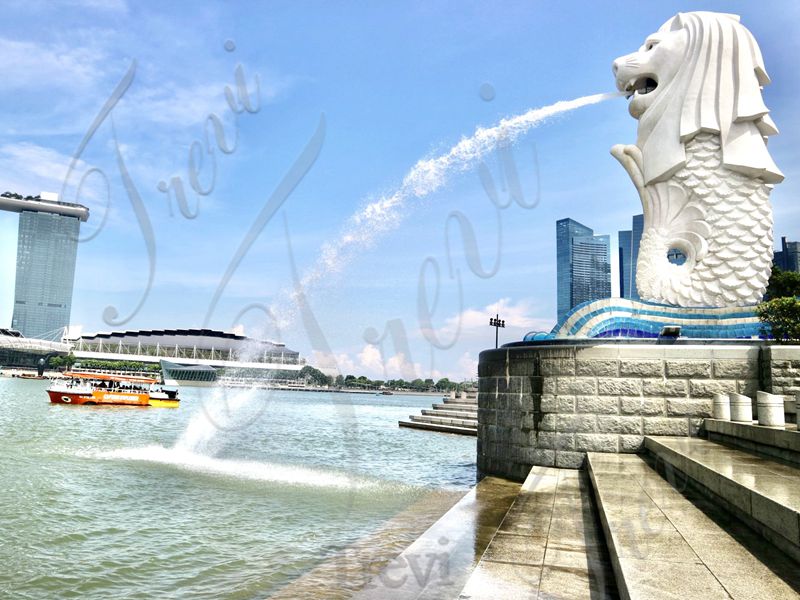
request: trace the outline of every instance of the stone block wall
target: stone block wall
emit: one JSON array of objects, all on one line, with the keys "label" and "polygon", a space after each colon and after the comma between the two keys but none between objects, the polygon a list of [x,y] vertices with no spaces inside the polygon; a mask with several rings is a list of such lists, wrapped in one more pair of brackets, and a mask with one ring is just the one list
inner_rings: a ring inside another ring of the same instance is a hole
[{"label": "stone block wall", "polygon": [[[692,436],[698,434],[704,418],[711,415],[713,395],[718,392],[737,392],[753,397],[759,389],[771,391],[765,384],[762,363],[766,359],[770,382],[788,383],[789,372],[771,368],[771,357],[763,358],[760,344],[732,345],[580,344],[570,345],[517,346],[481,352],[479,365],[478,466],[480,472],[520,480],[524,479],[532,465],[580,468],[587,452],[636,452],[642,447],[644,435]],[[783,370],[797,368],[796,381],[800,385],[800,348],[795,348],[796,365],[789,358],[780,363]]]},{"label": "stone block wall", "polygon": [[772,393],[792,396],[800,390],[800,347],[794,346],[775,345],[763,348],[761,356],[762,389]]}]

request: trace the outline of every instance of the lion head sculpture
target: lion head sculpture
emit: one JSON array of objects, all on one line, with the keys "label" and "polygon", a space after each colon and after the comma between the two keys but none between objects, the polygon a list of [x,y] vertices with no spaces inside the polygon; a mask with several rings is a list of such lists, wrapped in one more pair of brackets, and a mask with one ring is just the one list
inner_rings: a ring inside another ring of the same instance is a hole
[{"label": "lion head sculpture", "polygon": [[757,43],[736,15],[706,12],[676,14],[649,37],[638,51],[617,59],[612,63],[618,89],[630,95],[630,115],[639,120],[637,145],[642,152],[644,185],[668,179],[684,166],[686,160],[684,144],[701,132],[715,133],[720,136],[724,167],[751,177],[759,177],[766,183],[778,183],[784,178],[767,151],[766,138],[778,132],[762,99],[761,88],[770,82]]}]

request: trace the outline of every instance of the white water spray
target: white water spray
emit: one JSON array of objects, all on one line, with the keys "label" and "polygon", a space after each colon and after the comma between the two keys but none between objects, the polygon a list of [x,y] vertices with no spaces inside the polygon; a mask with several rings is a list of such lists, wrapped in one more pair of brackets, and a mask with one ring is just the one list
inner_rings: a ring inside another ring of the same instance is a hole
[{"label": "white water spray", "polygon": [[[465,171],[496,149],[499,143],[513,144],[524,134],[553,117],[579,108],[621,96],[620,92],[590,95],[533,109],[521,115],[504,119],[491,128],[478,127],[471,137],[463,138],[447,152],[433,158],[420,160],[407,174],[398,189],[369,203],[349,218],[340,235],[334,242],[325,244],[317,261],[301,278],[301,285],[304,291],[327,279],[330,274],[339,272],[350,262],[357,252],[372,245],[378,237],[394,229],[402,222],[403,214],[409,200],[424,198],[446,184],[451,174]],[[285,306],[272,306],[273,314],[285,318],[292,310],[287,311]]]},{"label": "white water spray", "polygon": [[121,460],[159,464],[183,470],[207,475],[299,486],[334,488],[345,490],[375,488],[379,486],[378,482],[325,470],[263,462],[221,459],[190,451],[177,446],[170,448],[155,445],[135,448],[125,448],[108,451],[84,451],[78,455],[104,460]]},{"label": "white water spray", "polygon": [[[196,414],[194,414],[174,446],[175,451],[190,452],[196,452],[209,456],[214,456],[220,449],[220,443],[217,434],[221,431],[243,428],[259,417],[262,411],[252,405],[256,390],[252,388],[242,390],[238,389],[234,390],[216,387],[210,400],[205,401]],[[265,402],[264,398],[260,398],[261,402]],[[244,411],[249,407],[251,411]]]}]

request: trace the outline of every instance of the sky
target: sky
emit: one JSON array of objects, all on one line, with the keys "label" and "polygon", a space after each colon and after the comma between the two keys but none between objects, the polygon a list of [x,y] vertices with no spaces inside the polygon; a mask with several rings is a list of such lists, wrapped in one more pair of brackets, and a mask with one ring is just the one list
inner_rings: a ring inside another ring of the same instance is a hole
[{"label": "sky", "polygon": [[[800,212],[795,201],[800,190],[800,114],[795,60],[800,54],[800,4],[792,2],[410,2],[127,2],[123,0],[5,1],[0,46],[0,189],[28,195],[51,190],[91,208],[79,245],[71,323],[84,332],[202,326],[282,341],[318,366],[373,378],[474,378],[479,353],[495,344],[488,318],[498,313],[507,326],[499,332],[500,344],[555,325],[555,220],[569,216],[615,239],[642,207],[627,174],[608,152],[613,144],[635,142],[636,123],[619,97],[556,116],[477,164],[452,172],[443,185],[374,219],[353,219],[373,203],[391,196],[418,161],[438,156],[477,130],[534,108],[614,90],[612,59],[633,51],[666,20],[679,11],[712,10],[739,14],[758,40],[772,81],[763,94],[781,133],[770,140],[770,152],[787,179],[772,192],[776,238],[800,239]],[[0,212],[0,327],[11,322],[18,215]]]}]

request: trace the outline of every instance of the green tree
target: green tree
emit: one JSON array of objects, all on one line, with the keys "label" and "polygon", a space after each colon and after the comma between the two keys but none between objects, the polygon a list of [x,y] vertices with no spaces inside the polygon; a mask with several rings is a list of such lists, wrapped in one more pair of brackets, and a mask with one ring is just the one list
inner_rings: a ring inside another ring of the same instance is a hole
[{"label": "green tree", "polygon": [[767,297],[770,301],[779,298],[800,296],[800,273],[792,271],[784,271],[778,267],[773,267],[766,292]]},{"label": "green tree", "polygon": [[305,365],[299,372],[299,377],[315,385],[323,386],[329,384],[329,377],[317,369],[309,365]]},{"label": "green tree", "polygon": [[762,323],[762,334],[767,335],[772,334],[773,338],[780,343],[786,343],[793,341],[800,340],[800,301],[793,297],[779,297],[759,305],[756,309],[756,313]]}]

